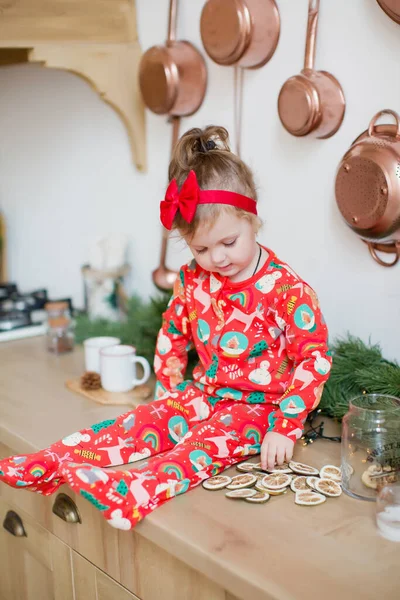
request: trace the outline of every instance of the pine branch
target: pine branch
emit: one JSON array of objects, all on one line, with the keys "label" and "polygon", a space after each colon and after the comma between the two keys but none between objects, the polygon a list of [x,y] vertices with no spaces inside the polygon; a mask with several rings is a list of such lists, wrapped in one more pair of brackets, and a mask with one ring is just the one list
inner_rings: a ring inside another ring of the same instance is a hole
[{"label": "pine branch", "polygon": [[364,393],[377,393],[400,397],[400,368],[398,364],[387,360],[382,357],[380,345],[367,345],[360,339],[348,334],[347,338],[337,338],[332,346],[333,362],[330,377],[325,386],[319,407],[322,413],[341,420],[348,410],[348,406],[351,399]]},{"label": "pine branch", "polygon": [[355,381],[364,388],[367,393],[378,394],[385,394],[400,398],[400,367],[389,364],[382,364],[382,365],[368,369],[360,369],[355,372]]}]

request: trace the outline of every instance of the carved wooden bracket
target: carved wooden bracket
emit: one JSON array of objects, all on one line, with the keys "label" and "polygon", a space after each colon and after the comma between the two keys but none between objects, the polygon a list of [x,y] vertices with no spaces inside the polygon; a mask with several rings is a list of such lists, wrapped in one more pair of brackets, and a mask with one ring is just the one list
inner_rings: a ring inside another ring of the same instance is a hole
[{"label": "carved wooden bracket", "polygon": [[46,67],[67,70],[83,78],[94,88],[104,101],[111,105],[119,114],[127,128],[134,162],[139,170],[144,171],[146,167],[145,111],[138,84],[138,72],[141,50],[137,39],[135,5],[134,0],[59,0],[55,3],[46,0],[0,0],[0,66],[24,62],[39,63]]},{"label": "carved wooden bracket", "polygon": [[133,158],[138,169],[142,171],[146,169],[145,123],[145,113],[137,81],[138,66],[141,54],[138,42],[126,44],[106,44],[100,45],[91,44],[81,45],[45,45],[37,46],[29,52],[28,57],[29,62],[39,62],[48,67],[68,70],[80,76],[89,82],[101,97],[117,111],[127,127]]}]

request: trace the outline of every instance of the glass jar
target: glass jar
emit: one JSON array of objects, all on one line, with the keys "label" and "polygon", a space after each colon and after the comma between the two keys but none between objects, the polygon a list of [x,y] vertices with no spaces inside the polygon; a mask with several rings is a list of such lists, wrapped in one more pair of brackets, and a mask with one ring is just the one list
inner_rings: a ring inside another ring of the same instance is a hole
[{"label": "glass jar", "polygon": [[62,302],[50,302],[46,303],[45,308],[47,315],[47,331],[46,335],[47,343],[47,349],[51,352],[58,354],[62,354],[73,350],[74,344],[74,338],[73,325],[68,302],[60,301]]},{"label": "glass jar", "polygon": [[342,480],[343,490],[352,497],[366,500],[375,501],[379,491],[385,485],[396,481],[399,473],[400,465],[400,399],[391,396],[376,394],[367,394],[357,397],[350,401],[349,410],[342,420],[342,443],[341,450]]}]

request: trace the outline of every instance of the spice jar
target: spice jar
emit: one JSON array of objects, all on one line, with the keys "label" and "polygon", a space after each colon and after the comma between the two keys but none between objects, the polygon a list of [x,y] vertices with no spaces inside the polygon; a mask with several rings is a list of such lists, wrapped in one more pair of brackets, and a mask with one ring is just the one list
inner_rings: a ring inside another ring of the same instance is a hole
[{"label": "spice jar", "polygon": [[73,350],[74,344],[74,338],[73,325],[69,308],[68,302],[61,301],[59,302],[50,302],[46,303],[45,308],[47,315],[47,331],[46,335],[47,339],[47,349],[51,352],[58,354],[62,354]]},{"label": "spice jar", "polygon": [[354,498],[375,501],[379,491],[384,486],[397,480],[400,467],[400,399],[391,396],[378,394],[367,394],[357,397],[350,401],[349,410],[342,420],[342,485],[345,492]]}]

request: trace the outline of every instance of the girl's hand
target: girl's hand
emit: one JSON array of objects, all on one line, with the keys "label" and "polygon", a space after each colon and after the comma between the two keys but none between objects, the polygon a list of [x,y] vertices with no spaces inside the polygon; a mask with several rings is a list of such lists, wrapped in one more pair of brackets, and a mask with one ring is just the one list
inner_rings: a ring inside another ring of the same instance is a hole
[{"label": "girl's hand", "polygon": [[289,462],[292,458],[293,454],[294,441],[281,434],[273,432],[268,432],[264,437],[261,448],[261,464],[263,469],[272,470],[276,464],[281,465],[285,462]]}]

